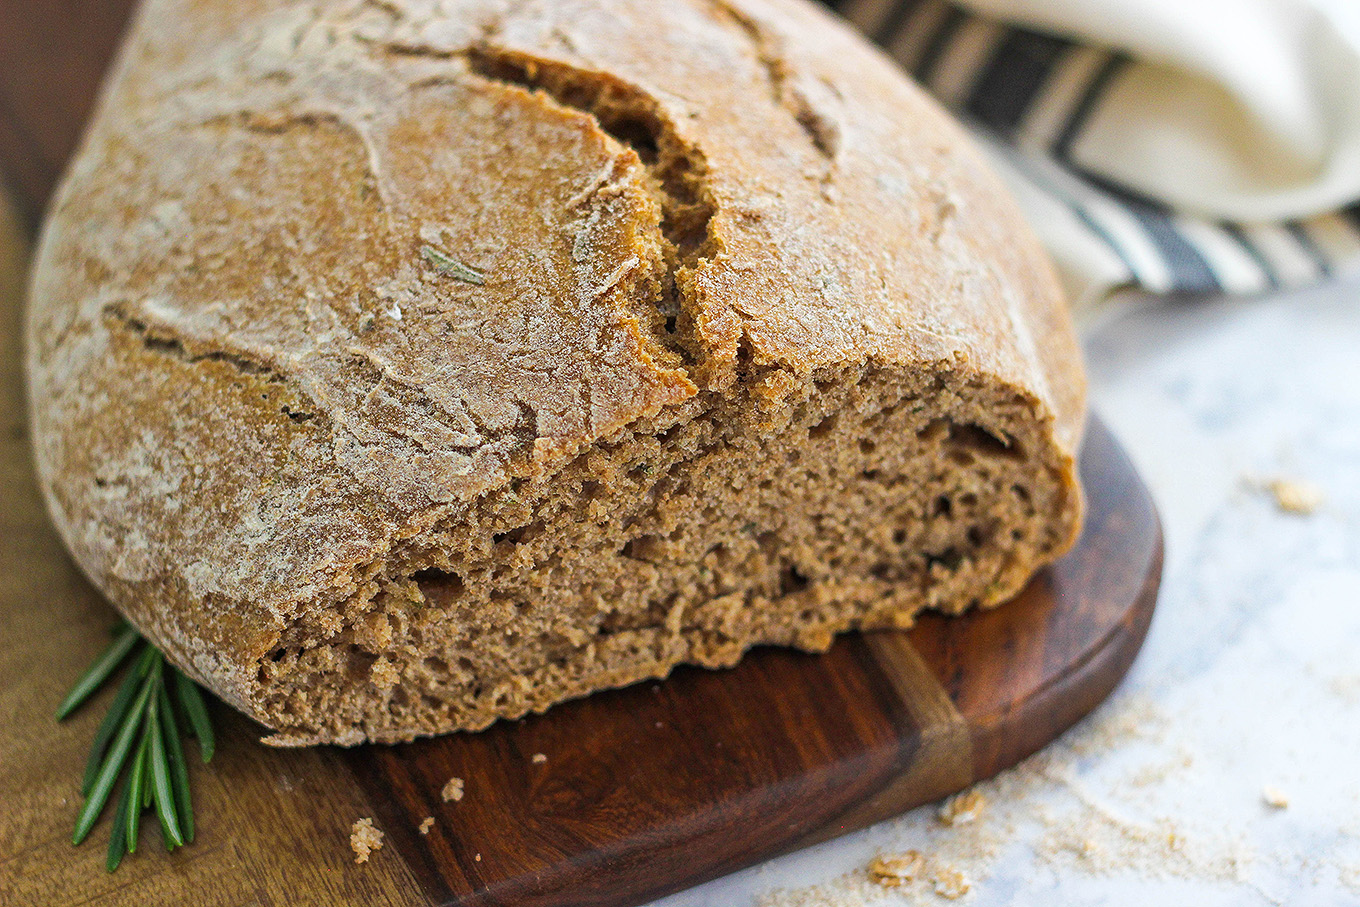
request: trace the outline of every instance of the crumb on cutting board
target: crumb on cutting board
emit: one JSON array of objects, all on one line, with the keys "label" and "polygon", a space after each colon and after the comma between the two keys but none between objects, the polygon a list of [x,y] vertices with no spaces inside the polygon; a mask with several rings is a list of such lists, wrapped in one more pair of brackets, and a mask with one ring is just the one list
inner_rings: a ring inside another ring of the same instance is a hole
[{"label": "crumb on cutting board", "polygon": [[910,850],[904,853],[893,855],[879,855],[872,860],[867,869],[870,878],[882,887],[898,887],[915,879],[924,870],[925,858],[919,851]]},{"label": "crumb on cutting board", "polygon": [[418,829],[421,835],[427,835],[435,822],[434,818],[431,816],[427,816],[421,822]]},{"label": "crumb on cutting board", "polygon": [[974,788],[960,793],[949,798],[942,804],[937,814],[938,820],[945,825],[952,826],[964,824],[975,821],[981,815],[987,804],[985,796],[979,791]]},{"label": "crumb on cutting board", "polygon": [[1271,785],[1267,785],[1262,788],[1261,794],[1264,803],[1268,806],[1274,809],[1286,809],[1289,805],[1289,799],[1286,793],[1280,789]]},{"label": "crumb on cutting board", "polygon": [[458,801],[461,800],[464,794],[464,781],[459,777],[451,777],[441,790],[441,795],[444,802]]},{"label": "crumb on cutting board", "polygon": [[547,762],[547,757],[543,752],[532,754],[531,761],[534,764],[541,764]]},{"label": "crumb on cutting board", "polygon": [[371,853],[381,849],[383,845],[384,833],[375,827],[372,819],[367,817],[356,820],[351,828],[350,843],[351,847],[355,854],[355,862],[361,864],[367,862]]}]

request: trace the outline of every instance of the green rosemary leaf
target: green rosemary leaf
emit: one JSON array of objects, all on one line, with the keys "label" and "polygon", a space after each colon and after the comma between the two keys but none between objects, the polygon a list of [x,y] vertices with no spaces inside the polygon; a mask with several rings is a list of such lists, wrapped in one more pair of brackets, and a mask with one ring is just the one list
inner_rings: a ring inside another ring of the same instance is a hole
[{"label": "green rosemary leaf", "polygon": [[130,807],[130,782],[125,782],[119,800],[110,837],[106,861],[106,870],[111,873],[116,870],[122,859],[127,854],[126,841],[126,823],[127,813]]},{"label": "green rosemary leaf", "polygon": [[[61,707],[60,716],[69,715],[131,655],[134,663],[122,681],[94,738],[82,785],[85,800],[76,821],[72,842],[78,845],[87,837],[103,811],[120,777],[124,778],[105,864],[112,873],[128,854],[136,853],[142,814],[149,807],[154,808],[167,850],[186,844],[195,838],[189,775],[180,728],[197,736],[205,764],[214,756],[215,739],[205,701],[196,685],[172,666],[129,625],[120,623],[114,630],[115,641],[81,679]],[[176,698],[185,715],[177,717]]]},{"label": "green rosemary leaf", "polygon": [[420,252],[421,256],[435,268],[439,273],[448,275],[465,282],[477,285],[485,285],[485,275],[483,271],[465,264],[445,253],[429,245],[422,245]]},{"label": "green rosemary leaf", "polygon": [[146,767],[149,737],[146,721],[142,721],[143,729],[131,767],[129,781],[131,788],[131,807],[126,819],[128,853],[136,853],[138,841],[138,833],[143,805],[143,792],[145,784]]},{"label": "green rosemary leaf", "polygon": [[168,757],[178,820],[183,843],[192,843],[195,834],[188,773],[178,726],[168,693],[168,684],[162,683],[159,690],[159,701],[160,719]]},{"label": "green rosemary leaf", "polygon": [[76,683],[58,708],[56,715],[58,720],[64,719],[83,703],[90,694],[100,686],[103,682],[123,660],[141,638],[134,629],[126,626],[104,652]]},{"label": "green rosemary leaf", "polygon": [[152,800],[160,822],[167,849],[184,844],[175,812],[175,802],[163,727],[160,720],[159,685],[157,702],[149,708],[150,732],[150,773]]},{"label": "green rosemary leaf", "polygon": [[176,689],[180,703],[184,708],[189,719],[194,735],[198,739],[202,761],[208,764],[215,751],[215,741],[210,720],[205,705],[196,685],[178,670],[171,669],[176,681]]},{"label": "green rosemary leaf", "polygon": [[136,700],[123,722],[118,734],[104,759],[100,770],[77,820],[73,838],[74,845],[82,842],[94,825],[108,798],[119,773],[126,762],[143,715],[146,703],[154,689],[148,679],[142,683]]},{"label": "green rosemary leaf", "polygon": [[148,644],[145,646],[132,671],[125,677],[109,710],[98,729],[92,744],[81,789],[82,796],[88,796],[97,776],[105,750],[126,714],[140,687],[141,682],[160,653]]}]

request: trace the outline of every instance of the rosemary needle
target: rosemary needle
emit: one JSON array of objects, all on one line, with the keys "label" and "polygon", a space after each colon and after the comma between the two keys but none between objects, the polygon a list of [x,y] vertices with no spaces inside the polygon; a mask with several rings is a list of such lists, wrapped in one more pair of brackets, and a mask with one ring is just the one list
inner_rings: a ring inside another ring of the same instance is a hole
[{"label": "rosemary needle", "polygon": [[166,747],[161,727],[159,701],[159,695],[156,703],[149,708],[150,742],[150,787],[152,798],[168,849],[184,844],[175,810],[175,802]]},{"label": "rosemary needle", "polygon": [[146,757],[149,738],[145,722],[142,721],[143,730],[138,742],[129,777],[131,803],[126,823],[127,827],[127,848],[129,853],[135,853],[137,849],[140,818],[144,805],[143,799]]},{"label": "rosemary needle", "polygon": [[130,806],[130,781],[124,783],[115,814],[113,827],[110,837],[106,861],[106,868],[108,872],[114,872],[127,852],[126,824],[127,816]]},{"label": "rosemary needle", "polygon": [[105,651],[77,682],[60,705],[55,715],[59,721],[70,714],[96,689],[101,685],[132,649],[140,639],[135,629],[127,625],[119,634]]},{"label": "rosemary needle", "polygon": [[215,741],[210,721],[197,686],[179,671],[172,669],[176,682],[178,697],[188,716],[194,735],[198,739],[202,761],[209,763],[215,751]]},{"label": "rosemary needle", "polygon": [[175,805],[179,822],[182,842],[191,843],[194,838],[194,824],[190,797],[188,772],[178,728],[166,685],[162,683],[158,695],[161,727],[164,736],[171,775]]},{"label": "rosemary needle", "polygon": [[422,245],[420,252],[421,256],[435,268],[439,273],[451,276],[462,281],[476,285],[485,285],[485,274],[481,270],[465,264],[444,252],[429,245]]}]

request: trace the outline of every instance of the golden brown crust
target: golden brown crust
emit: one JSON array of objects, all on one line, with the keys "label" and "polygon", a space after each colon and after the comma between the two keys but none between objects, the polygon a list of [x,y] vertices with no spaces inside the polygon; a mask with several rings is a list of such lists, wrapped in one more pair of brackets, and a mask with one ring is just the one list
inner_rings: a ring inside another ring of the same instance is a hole
[{"label": "golden brown crust", "polygon": [[[143,6],[87,138],[51,209],[34,273],[27,335],[36,459],[56,524],[88,576],[171,658],[258,718],[257,665],[295,618],[354,598],[394,550],[517,476],[547,476],[597,440],[736,381],[742,360],[801,376],[854,363],[981,375],[1026,397],[1052,440],[1068,487],[1083,417],[1084,385],[1072,328],[1045,258],[977,154],[933,103],[846,29],[802,0],[517,2],[462,0],[440,15],[400,0],[313,3],[150,0]],[[1076,504],[1052,517],[1075,534]]]}]

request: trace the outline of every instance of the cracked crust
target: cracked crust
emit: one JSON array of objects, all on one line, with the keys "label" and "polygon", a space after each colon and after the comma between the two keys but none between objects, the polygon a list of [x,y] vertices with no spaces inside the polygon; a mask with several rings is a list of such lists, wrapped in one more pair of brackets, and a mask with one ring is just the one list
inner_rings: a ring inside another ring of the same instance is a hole
[{"label": "cracked crust", "polygon": [[1080,516],[1073,467],[1085,392],[1071,325],[1046,261],[974,151],[931,102],[839,23],[799,0],[612,0],[425,3],[147,0],[45,226],[30,294],[28,353],[36,457],[55,524],[90,579],[179,665],[290,744],[390,740],[477,726],[607,686],[665,674],[675,663],[730,664],[757,641],[819,648],[848,626],[906,625],[920,608],[996,604],[1072,542]]}]

